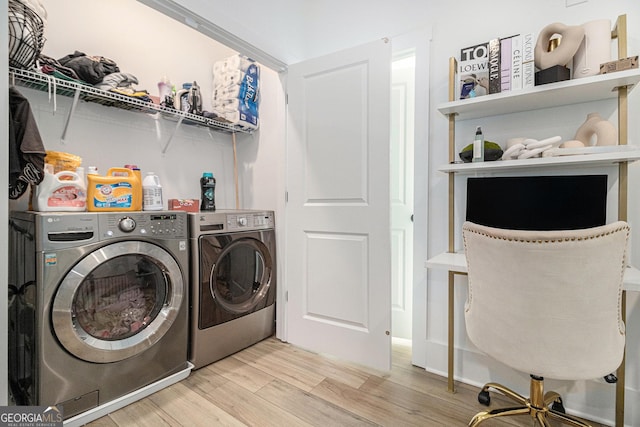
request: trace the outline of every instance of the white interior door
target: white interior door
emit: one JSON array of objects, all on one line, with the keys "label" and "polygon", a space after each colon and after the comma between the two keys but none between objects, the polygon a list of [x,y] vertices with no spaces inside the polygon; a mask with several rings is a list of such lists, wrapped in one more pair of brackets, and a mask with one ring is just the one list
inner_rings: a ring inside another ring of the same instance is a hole
[{"label": "white interior door", "polygon": [[390,369],[390,333],[391,329],[390,286],[391,279],[390,264],[389,121],[391,47],[388,41],[380,40],[369,44],[290,66],[288,76],[287,191],[288,195],[286,233],[287,341],[316,352],[328,354],[386,371]]},{"label": "white interior door", "polygon": [[413,222],[414,136],[415,74],[415,54],[412,50],[394,55],[392,67],[390,173],[391,212],[392,298],[392,337],[409,340],[412,338],[413,229]]}]

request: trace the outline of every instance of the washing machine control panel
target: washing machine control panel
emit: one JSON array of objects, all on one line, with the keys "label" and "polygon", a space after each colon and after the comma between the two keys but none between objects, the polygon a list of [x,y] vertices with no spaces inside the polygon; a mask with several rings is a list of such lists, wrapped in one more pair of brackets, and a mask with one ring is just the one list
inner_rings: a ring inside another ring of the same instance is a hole
[{"label": "washing machine control panel", "polygon": [[185,212],[159,211],[155,212],[106,213],[100,215],[100,225],[101,237],[106,239],[120,237],[130,237],[135,236],[146,237],[179,238],[187,238],[188,234],[187,227],[187,220]]},{"label": "washing machine control panel", "polygon": [[127,233],[131,232],[135,229],[136,225],[136,223],[134,219],[128,216],[120,219],[118,226],[120,230]]}]

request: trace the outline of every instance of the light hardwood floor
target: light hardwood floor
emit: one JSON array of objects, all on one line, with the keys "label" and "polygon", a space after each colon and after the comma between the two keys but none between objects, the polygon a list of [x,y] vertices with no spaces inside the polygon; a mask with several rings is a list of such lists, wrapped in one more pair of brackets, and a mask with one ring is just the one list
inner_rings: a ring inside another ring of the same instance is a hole
[{"label": "light hardwood floor", "polygon": [[[487,408],[476,402],[478,389],[464,384],[458,384],[456,394],[446,391],[446,379],[411,365],[410,348],[395,343],[393,350],[393,367],[388,375],[302,350],[275,338],[270,338],[253,346],[201,369],[192,372],[188,378],[141,400],[90,423],[89,427],[170,426],[322,426],[465,426],[474,414]],[[484,422],[486,426],[531,426],[531,418],[527,416]],[[512,404],[492,394],[492,406],[508,406]]]}]

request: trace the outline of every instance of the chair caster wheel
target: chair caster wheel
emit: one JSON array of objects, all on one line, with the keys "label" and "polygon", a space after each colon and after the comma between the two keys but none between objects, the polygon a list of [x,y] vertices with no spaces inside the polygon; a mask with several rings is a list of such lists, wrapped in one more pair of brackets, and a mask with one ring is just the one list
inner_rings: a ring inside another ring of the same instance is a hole
[{"label": "chair caster wheel", "polygon": [[480,391],[478,395],[478,402],[483,405],[488,406],[490,405],[490,396],[489,391]]},{"label": "chair caster wheel", "polygon": [[557,412],[564,413],[562,414],[566,413],[563,403],[561,398],[557,398],[552,404],[551,409]]}]

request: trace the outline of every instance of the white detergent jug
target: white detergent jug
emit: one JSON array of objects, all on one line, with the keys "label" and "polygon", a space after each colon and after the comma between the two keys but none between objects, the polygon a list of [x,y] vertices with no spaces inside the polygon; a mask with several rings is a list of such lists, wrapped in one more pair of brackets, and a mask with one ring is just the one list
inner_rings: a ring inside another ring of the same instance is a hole
[{"label": "white detergent jug", "polygon": [[55,174],[50,173],[45,169],[43,181],[37,186],[34,199],[33,208],[36,211],[86,211],[86,189],[84,181],[77,173],[70,171],[62,171]]},{"label": "white detergent jug", "polygon": [[162,210],[163,208],[162,188],[160,184],[159,177],[152,172],[148,172],[145,177],[142,183],[143,189],[143,210]]}]

